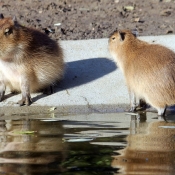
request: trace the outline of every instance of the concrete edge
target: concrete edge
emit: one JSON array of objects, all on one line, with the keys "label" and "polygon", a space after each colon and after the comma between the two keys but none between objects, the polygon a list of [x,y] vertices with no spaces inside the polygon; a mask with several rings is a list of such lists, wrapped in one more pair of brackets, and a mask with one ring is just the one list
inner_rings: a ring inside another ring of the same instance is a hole
[{"label": "concrete edge", "polygon": [[60,116],[74,115],[79,114],[101,113],[109,113],[124,112],[124,111],[129,109],[129,105],[125,104],[121,104],[117,105],[83,105],[75,106],[77,105],[67,106],[24,106],[20,107],[18,106],[14,107],[10,107],[10,109],[9,110],[9,106],[0,107],[0,118],[7,116],[19,115],[20,116],[27,117],[27,115],[39,115],[39,117],[42,117],[42,115],[49,115],[55,113]]}]

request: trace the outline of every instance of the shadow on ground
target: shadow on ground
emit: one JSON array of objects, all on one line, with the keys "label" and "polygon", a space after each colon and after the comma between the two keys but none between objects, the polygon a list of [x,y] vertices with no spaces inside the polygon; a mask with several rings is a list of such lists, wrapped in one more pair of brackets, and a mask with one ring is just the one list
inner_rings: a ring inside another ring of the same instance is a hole
[{"label": "shadow on ground", "polygon": [[107,58],[90,58],[92,59],[85,60],[81,60],[70,62],[67,63],[67,68],[66,73],[63,80],[58,86],[58,88],[65,89],[71,88],[85,84],[98,79],[116,70],[116,68],[117,68],[115,63]]},{"label": "shadow on ground", "polygon": [[[59,84],[54,87],[54,93],[58,92],[62,90],[68,89],[85,84],[98,79],[116,70],[116,68],[117,68],[115,63],[107,58],[90,58],[90,59],[74,61],[66,63],[67,68],[66,69],[66,73],[63,79]],[[33,98],[33,102],[34,102],[41,98],[44,98],[46,95],[41,94]]]}]

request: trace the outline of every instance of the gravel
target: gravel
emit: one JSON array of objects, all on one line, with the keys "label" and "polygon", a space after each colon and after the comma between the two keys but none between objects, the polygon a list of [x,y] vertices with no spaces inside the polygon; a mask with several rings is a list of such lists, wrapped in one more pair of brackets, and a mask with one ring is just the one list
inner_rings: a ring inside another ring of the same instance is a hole
[{"label": "gravel", "polygon": [[153,35],[162,35],[171,34],[175,32],[175,22],[174,18],[175,14],[175,0],[13,0],[0,0],[0,12],[4,14],[5,17],[12,16],[16,16],[18,21],[23,25],[30,27],[39,29],[39,30],[47,33],[52,38],[56,40],[77,40],[84,39],[107,38],[110,34],[113,31],[117,28],[122,29],[133,29],[137,28],[140,36]]}]

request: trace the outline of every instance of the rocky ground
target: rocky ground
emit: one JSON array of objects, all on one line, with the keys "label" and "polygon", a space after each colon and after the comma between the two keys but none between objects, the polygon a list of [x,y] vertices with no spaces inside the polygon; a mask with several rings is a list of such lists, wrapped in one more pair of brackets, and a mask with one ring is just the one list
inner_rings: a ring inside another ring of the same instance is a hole
[{"label": "rocky ground", "polygon": [[163,35],[175,33],[175,0],[0,0],[0,12],[4,14],[4,16],[16,16],[18,20],[22,25],[29,26],[36,28],[44,32],[48,32],[51,37],[57,40],[75,40],[84,39],[105,38],[109,36],[111,32],[117,28],[122,29],[126,28],[131,29],[137,28],[140,35]]}]

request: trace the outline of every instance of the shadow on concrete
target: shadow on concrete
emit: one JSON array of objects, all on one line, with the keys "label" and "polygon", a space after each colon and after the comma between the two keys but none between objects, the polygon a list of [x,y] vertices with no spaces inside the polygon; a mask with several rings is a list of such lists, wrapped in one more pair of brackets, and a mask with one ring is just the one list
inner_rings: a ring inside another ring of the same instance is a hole
[{"label": "shadow on concrete", "polygon": [[[54,87],[54,93],[67,89],[82,85],[90,82],[102,77],[116,70],[116,65],[113,61],[108,59],[109,58],[92,58],[90,59],[84,60],[80,60],[66,63],[66,73],[62,81],[60,82],[55,86]],[[41,98],[43,98],[47,95],[41,94],[33,98],[32,101],[34,102]]]},{"label": "shadow on concrete", "polygon": [[88,83],[104,76],[116,70],[116,68],[117,68],[115,63],[107,58],[93,58],[86,60],[82,60],[70,62],[67,63],[67,68],[66,73],[63,80],[62,80],[58,86],[58,90],[56,87],[56,91],[59,91],[61,87],[62,90],[75,87],[78,86]]}]

